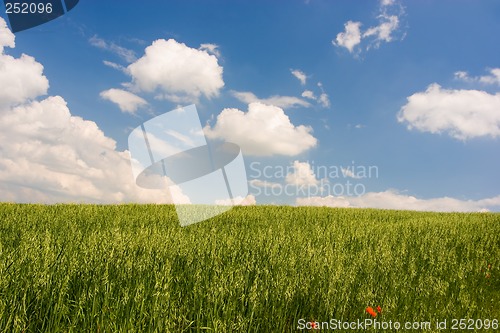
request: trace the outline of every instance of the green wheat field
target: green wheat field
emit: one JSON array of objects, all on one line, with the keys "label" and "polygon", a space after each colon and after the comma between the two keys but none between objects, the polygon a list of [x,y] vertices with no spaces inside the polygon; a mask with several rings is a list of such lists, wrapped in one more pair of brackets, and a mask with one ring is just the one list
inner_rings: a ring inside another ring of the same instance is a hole
[{"label": "green wheat field", "polygon": [[[0,332],[299,332],[299,322],[354,321],[372,318],[366,311],[367,306],[382,308],[375,319],[389,322],[440,321],[464,318],[478,320],[500,320],[500,213],[431,213],[400,211],[272,206],[237,207],[213,219],[183,228],[179,226],[173,205],[42,205],[0,204]],[[429,332],[438,331],[433,325]]]}]

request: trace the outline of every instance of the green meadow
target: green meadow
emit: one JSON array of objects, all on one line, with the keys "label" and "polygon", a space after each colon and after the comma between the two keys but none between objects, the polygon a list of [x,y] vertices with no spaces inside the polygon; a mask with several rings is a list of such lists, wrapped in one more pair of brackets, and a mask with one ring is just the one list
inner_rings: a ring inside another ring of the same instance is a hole
[{"label": "green meadow", "polygon": [[[297,332],[306,325],[334,320],[349,322],[373,318],[365,311],[368,306],[382,308],[375,319],[381,322],[432,322],[429,332],[450,331],[453,319],[474,320],[474,331],[493,331],[500,317],[500,213],[436,213],[401,211],[272,206],[237,207],[210,220],[183,228],[179,226],[173,205],[44,205],[0,204],[0,332]],[[448,330],[437,330],[434,322],[446,320]],[[372,332],[389,330],[370,328]]]}]

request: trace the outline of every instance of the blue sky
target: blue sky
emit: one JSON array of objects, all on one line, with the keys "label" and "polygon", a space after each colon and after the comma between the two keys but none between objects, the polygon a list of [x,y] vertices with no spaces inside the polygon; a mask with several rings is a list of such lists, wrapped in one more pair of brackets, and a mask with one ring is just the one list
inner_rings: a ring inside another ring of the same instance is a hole
[{"label": "blue sky", "polygon": [[[43,68],[43,75],[35,70],[25,75],[19,91],[5,97],[0,111],[6,130],[0,144],[0,200],[24,202],[96,202],[155,201],[162,193],[134,188],[128,164],[123,162],[131,130],[150,118],[180,106],[196,103],[207,136],[236,142],[242,147],[249,177],[250,202],[432,210],[500,210],[500,45],[495,41],[500,28],[500,4],[496,1],[311,1],[184,1],[108,2],[84,1],[65,15],[51,22],[16,34],[14,47],[5,42],[2,56],[22,63],[21,54],[31,55]],[[67,104],[67,113],[58,123],[75,124],[74,117],[80,117],[74,130],[60,128],[48,102],[37,116],[30,113],[30,105],[50,97],[59,95]],[[346,172],[336,179],[322,180],[314,166],[331,168],[377,166],[379,177],[366,177]],[[344,184],[362,184],[363,192],[359,197],[327,191],[335,183]],[[286,168],[285,175],[277,177],[255,177],[255,169],[272,165],[274,172]],[[286,187],[315,189],[313,195],[288,195],[278,190]],[[14,115],[19,123],[36,120],[42,125],[29,128],[28,132],[11,127]],[[149,69],[167,64],[161,78],[148,77]],[[47,131],[53,132],[64,131],[59,140],[45,137]],[[46,77],[50,87],[32,83],[42,76]],[[101,148],[107,151],[109,160],[97,160]],[[155,58],[146,59],[144,50],[150,46]],[[271,129],[265,119],[274,117],[277,128]],[[279,195],[263,195],[264,190],[273,187]],[[261,141],[246,137],[241,133],[254,133]],[[104,170],[109,163],[120,166],[112,171]],[[190,65],[181,62],[185,57],[194,60]],[[0,84],[7,87],[9,81],[0,79]],[[174,83],[169,77],[181,77]]]}]

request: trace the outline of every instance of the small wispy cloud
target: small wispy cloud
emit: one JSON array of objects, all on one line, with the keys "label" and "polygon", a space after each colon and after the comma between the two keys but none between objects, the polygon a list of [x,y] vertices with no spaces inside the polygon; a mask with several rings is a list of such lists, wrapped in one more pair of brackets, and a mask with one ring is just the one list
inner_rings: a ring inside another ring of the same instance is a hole
[{"label": "small wispy cloud", "polygon": [[231,91],[231,93],[234,97],[243,102],[249,104],[254,102],[258,102],[269,105],[273,105],[282,108],[298,107],[299,106],[306,107],[310,107],[311,105],[310,103],[304,100],[297,97],[291,96],[284,96],[276,95],[263,99],[258,97],[251,92],[247,92]]},{"label": "small wispy cloud", "polygon": [[477,76],[473,77],[469,76],[468,72],[464,71],[458,71],[454,73],[454,75],[455,79],[460,80],[466,82],[478,82],[483,84],[492,85],[499,85],[500,87],[500,68],[491,68],[493,69],[489,69],[489,75]]},{"label": "small wispy cloud", "polygon": [[113,42],[109,42],[104,40],[105,39],[100,38],[96,35],[95,35],[89,39],[89,43],[93,46],[113,53],[117,55],[121,58],[128,63],[134,62],[137,58],[134,51],[120,46]]},{"label": "small wispy cloud", "polygon": [[291,69],[291,74],[295,77],[300,81],[301,85],[305,85],[307,80],[307,76],[305,73],[298,69]]},{"label": "small wispy cloud", "polygon": [[210,54],[214,55],[218,58],[222,57],[220,52],[219,47],[217,44],[205,43],[203,44],[201,44],[199,50],[205,51]]}]

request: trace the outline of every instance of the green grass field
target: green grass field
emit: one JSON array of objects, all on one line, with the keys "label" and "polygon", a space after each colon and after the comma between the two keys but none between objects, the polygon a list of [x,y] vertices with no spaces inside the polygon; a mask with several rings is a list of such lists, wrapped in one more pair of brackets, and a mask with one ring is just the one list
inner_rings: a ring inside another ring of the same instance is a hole
[{"label": "green grass field", "polygon": [[434,321],[447,319],[449,329],[453,318],[500,319],[500,214],[484,213],[465,214],[451,213],[428,213],[358,209],[300,208],[276,206],[238,207],[208,221],[182,228],[178,224],[173,206],[147,205],[100,206],[96,205],[34,205],[0,204],[0,332],[197,332],[298,332],[298,323],[331,320],[354,321],[372,318],[365,311],[367,306],[383,308],[376,320],[397,322],[430,321],[435,332]]}]

